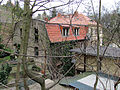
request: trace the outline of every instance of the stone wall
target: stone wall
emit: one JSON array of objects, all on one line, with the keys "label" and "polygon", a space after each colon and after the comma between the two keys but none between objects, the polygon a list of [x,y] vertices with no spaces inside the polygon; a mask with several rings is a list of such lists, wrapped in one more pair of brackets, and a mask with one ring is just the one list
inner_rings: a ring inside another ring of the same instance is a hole
[{"label": "stone wall", "polygon": [[[48,52],[49,44],[49,39],[48,39],[46,30],[45,26],[45,22],[38,20],[32,20],[30,31],[29,36],[28,48],[27,55],[34,56],[36,57],[30,57],[28,58],[33,58],[36,63],[36,65],[42,67],[45,59],[44,57],[38,57],[44,55],[45,53],[44,51]],[[16,27],[14,36],[13,41],[14,44],[20,44],[21,42],[21,38],[23,37],[21,37],[23,33],[22,28],[22,21],[21,21],[17,23],[15,27],[15,29]],[[37,30],[38,36],[37,34],[38,39],[36,43],[35,39],[35,29]],[[35,48],[38,48],[38,55],[35,55]],[[17,47],[14,47],[14,51],[16,48]]]},{"label": "stone wall", "polygon": [[[108,74],[118,76],[120,76],[120,68],[115,64],[118,63],[119,63],[119,59],[109,58],[103,58],[103,60],[101,62],[102,66],[101,64],[101,71]],[[86,61],[87,61],[86,64],[87,65],[86,70],[89,71],[96,71],[97,67],[97,57],[95,56],[91,56],[87,55],[86,58],[87,56]],[[84,55],[80,55],[82,56],[78,56],[75,58],[79,61],[78,62],[76,65],[76,69],[84,69]]]},{"label": "stone wall", "polygon": [[[88,33],[90,36],[90,41],[91,45],[97,44],[97,27],[95,26],[89,26]],[[100,44],[102,47],[103,39],[103,32],[101,27],[99,27],[99,32],[100,40]]]}]

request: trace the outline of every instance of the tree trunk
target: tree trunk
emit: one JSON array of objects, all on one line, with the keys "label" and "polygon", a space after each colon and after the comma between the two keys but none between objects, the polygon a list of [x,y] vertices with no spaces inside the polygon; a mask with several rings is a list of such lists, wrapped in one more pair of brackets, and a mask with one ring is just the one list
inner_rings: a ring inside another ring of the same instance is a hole
[{"label": "tree trunk", "polygon": [[[30,28],[32,19],[32,11],[29,6],[30,4],[30,0],[24,0],[24,8],[23,23],[23,34],[22,43],[21,44],[23,48],[22,47],[23,55],[26,55],[22,57],[23,67],[24,71],[28,77],[35,81],[41,85],[41,89],[44,90],[45,90],[45,79],[42,77],[37,77],[39,76],[32,73],[28,70],[27,63],[26,64],[27,57],[26,59],[28,45],[29,37]],[[25,89],[28,90],[27,86],[25,86]],[[25,82],[24,85],[26,85]]]},{"label": "tree trunk", "polygon": [[[21,74],[19,73],[20,72],[20,64],[18,60],[18,63],[17,63],[16,80],[15,80],[15,83],[16,83],[16,90],[19,90],[19,80],[20,80],[20,75],[19,74]],[[19,60],[19,59],[18,59]]]},{"label": "tree trunk", "polygon": [[31,11],[29,6],[30,2],[29,0],[24,0],[24,9],[23,22],[23,37],[21,43],[22,50],[22,54],[26,56],[24,56],[22,57],[23,67],[24,77],[23,75],[24,79],[24,86],[25,90],[29,90],[29,87],[27,85],[25,73],[26,68],[27,68],[25,64],[25,63],[27,59],[26,60],[27,50],[29,38],[29,34],[31,21],[32,20]]},{"label": "tree trunk", "polygon": [[[99,27],[101,16],[101,0],[99,0],[99,17],[97,23],[97,72],[99,72],[101,67],[101,63],[99,55],[100,39],[99,32]],[[94,90],[96,90],[97,85],[98,81],[98,73],[96,76],[96,80],[94,86]]]}]

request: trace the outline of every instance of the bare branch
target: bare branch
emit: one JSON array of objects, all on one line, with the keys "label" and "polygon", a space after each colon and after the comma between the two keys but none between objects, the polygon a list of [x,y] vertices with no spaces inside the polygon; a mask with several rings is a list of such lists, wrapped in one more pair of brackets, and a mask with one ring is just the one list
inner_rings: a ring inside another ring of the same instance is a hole
[{"label": "bare branch", "polygon": [[0,6],[3,1],[4,0],[2,0],[0,2]]},{"label": "bare branch", "polygon": [[43,4],[38,7],[37,9],[38,11],[41,7],[45,7],[43,6],[49,2],[47,2]]},{"label": "bare branch", "polygon": [[[34,56],[30,55],[27,55],[23,54],[13,53],[6,51],[2,49],[0,49],[0,51],[8,53],[12,55],[22,56],[29,57],[35,57],[37,56],[32,55]],[[49,58],[56,57],[54,58],[61,57],[65,57],[63,58],[70,57],[74,57],[74,55],[72,56],[55,56],[45,55],[47,56],[43,55],[39,55],[39,56],[36,57],[49,57]]]},{"label": "bare branch", "polygon": [[44,9],[38,10],[33,11],[33,14],[38,11],[43,11],[48,10],[54,8],[60,7],[63,6],[70,4],[72,1],[68,0],[70,1],[65,4],[60,5],[48,8]]}]

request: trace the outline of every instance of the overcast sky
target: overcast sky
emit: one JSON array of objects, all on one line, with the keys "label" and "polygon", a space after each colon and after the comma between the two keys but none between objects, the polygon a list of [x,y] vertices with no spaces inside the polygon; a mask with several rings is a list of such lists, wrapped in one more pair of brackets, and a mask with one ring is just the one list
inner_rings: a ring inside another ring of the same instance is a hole
[{"label": "overcast sky", "polygon": [[[102,0],[102,6],[103,6],[109,10],[110,11],[115,9],[116,7],[115,6],[117,5],[114,5],[120,1],[120,0]],[[83,12],[87,10],[90,8],[84,8],[90,6],[91,6],[90,0],[83,0],[79,7],[77,11],[80,13],[85,13]],[[58,8],[59,9],[61,9],[65,12],[71,11],[72,8],[74,11],[75,11],[79,3],[71,5],[70,5],[68,9],[68,6],[66,6]],[[64,3],[60,1],[65,1],[63,2],[67,1],[66,2],[69,0],[52,0],[55,2],[52,2],[46,5],[46,7],[52,7],[50,6],[60,5]],[[98,10],[98,6],[99,0],[92,0],[94,5],[95,10],[97,11]],[[38,12],[33,15],[36,16],[37,16],[38,13],[42,13],[43,12]],[[3,0],[4,5],[8,0]],[[23,3],[20,5],[23,6]],[[12,0],[12,2],[14,1],[16,0]],[[75,1],[79,1],[81,0],[77,0]],[[48,14],[50,13],[48,12],[47,12]]]}]

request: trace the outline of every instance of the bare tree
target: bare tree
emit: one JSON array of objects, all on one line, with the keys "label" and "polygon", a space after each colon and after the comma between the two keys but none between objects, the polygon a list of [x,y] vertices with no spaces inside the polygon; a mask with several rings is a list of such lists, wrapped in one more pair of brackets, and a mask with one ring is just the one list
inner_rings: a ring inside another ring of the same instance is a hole
[{"label": "bare tree", "polygon": [[0,6],[3,1],[4,0],[2,0],[0,2]]},{"label": "bare tree", "polygon": [[[45,0],[41,1],[36,1],[38,0],[32,1],[28,0],[24,0],[24,14],[22,18],[23,20],[23,34],[22,38],[23,37],[21,41],[21,45],[20,52],[19,54],[14,53],[12,54],[18,55],[18,63],[16,77],[16,89],[19,90],[19,87],[18,87],[20,76],[19,76],[21,60],[22,60],[24,75],[24,87],[26,90],[30,90],[29,89],[26,82],[27,81],[26,76],[27,76],[41,85],[42,89],[43,90],[48,89],[52,87],[58,83],[73,67],[75,65],[74,63],[66,73],[65,71],[65,74],[60,78],[59,78],[58,82],[57,82],[53,85],[47,88],[45,88],[45,77],[44,79],[45,73],[44,74],[44,76],[42,76],[38,74],[31,72],[28,70],[28,66],[27,64],[29,61],[27,57],[34,57],[36,56],[31,56],[27,55],[28,45],[28,40],[30,36],[29,37],[30,28],[32,20],[32,17],[35,12],[40,11],[48,10],[54,8],[62,6],[67,5],[71,2],[73,1],[70,1],[62,5],[52,7],[48,8],[45,5],[49,3],[49,1],[48,0],[44,1]],[[100,42],[99,35],[100,35],[99,30],[100,23],[101,17],[101,0],[100,0],[99,9],[99,18],[97,22],[97,59],[96,57],[97,63],[97,71],[93,69],[92,65],[81,62],[78,62],[78,64],[82,63],[83,64],[89,68],[90,68],[90,70],[96,73],[96,82],[94,86],[94,90],[96,90],[97,83],[99,79],[98,76],[98,72],[100,71],[101,63],[99,53]],[[61,52],[58,52],[58,54],[53,56],[51,55],[44,54],[46,55],[44,56],[40,56],[38,57],[53,58],[58,58],[62,59],[65,58],[69,58],[72,56],[63,56]],[[50,72],[56,72],[57,74],[56,76],[60,74],[61,74],[62,67],[59,69],[54,66],[53,66],[54,65],[50,63],[52,62],[48,62],[49,65],[51,65],[51,68],[54,70]],[[73,15],[70,19],[70,26],[72,26],[72,18],[74,17],[74,13]],[[60,44],[59,47],[56,48],[56,52],[60,47],[60,50],[62,46]],[[44,71],[46,70],[46,59],[45,62]],[[117,85],[118,85],[119,81],[118,79],[118,81],[115,85],[115,89]],[[113,33],[113,36],[110,38],[110,42],[111,41],[114,35]],[[37,10],[33,10],[35,6],[36,8],[37,6]],[[44,53],[46,53],[46,49],[44,47]],[[103,55],[103,57],[105,53],[107,51],[105,50]],[[110,43],[109,42],[107,46],[109,46]],[[59,72],[55,71],[58,70],[59,70]],[[94,9],[93,7],[93,11],[94,13]],[[74,57],[74,58],[78,58],[76,57],[78,56]],[[43,6],[44,8],[44,9],[42,8]],[[120,65],[118,64],[117,64],[118,66]],[[57,56],[60,55],[62,56]],[[80,58],[79,56],[78,59]],[[92,3],[92,0],[91,1]],[[79,8],[79,5],[78,6]],[[102,81],[101,82],[102,84]]]},{"label": "bare tree", "polygon": [[[36,4],[37,0],[34,1],[32,7],[31,5],[31,10],[30,8],[29,4],[30,6],[30,0],[25,0],[24,3],[24,10],[23,21],[24,19],[23,24],[23,36],[21,44],[21,49],[20,54],[27,55],[28,40],[29,38],[30,25],[32,18],[32,16],[35,12],[40,11],[48,10],[54,8],[54,7],[47,8],[45,7],[44,5],[48,3],[49,3],[49,1],[41,1]],[[44,90],[45,90],[45,78],[41,77],[36,77],[36,75],[30,72],[29,72],[26,62],[27,59],[26,56],[22,56],[21,58],[23,63],[23,66],[25,74],[33,80],[40,84],[41,85],[41,89]],[[42,3],[43,2],[45,2],[43,4],[39,6],[37,10],[33,11],[33,9],[36,5],[37,6]],[[26,80],[24,80],[24,86],[26,90],[28,90],[27,83],[26,85]],[[56,6],[55,7],[57,7],[63,6],[68,4],[72,1],[68,1],[67,3],[62,5]],[[44,6],[44,7],[46,8],[45,9],[39,9],[42,7]]]}]

